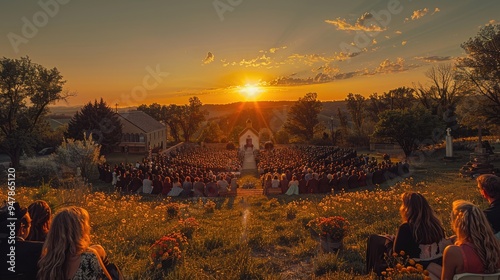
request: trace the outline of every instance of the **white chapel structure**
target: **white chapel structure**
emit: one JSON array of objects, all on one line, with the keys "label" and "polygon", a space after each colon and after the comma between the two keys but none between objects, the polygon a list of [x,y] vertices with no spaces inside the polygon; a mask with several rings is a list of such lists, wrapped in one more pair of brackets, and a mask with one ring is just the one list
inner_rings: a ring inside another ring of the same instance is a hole
[{"label": "white chapel structure", "polygon": [[252,126],[252,122],[249,118],[246,122],[246,127],[239,135],[239,148],[241,151],[245,151],[246,149],[259,150],[259,134]]}]

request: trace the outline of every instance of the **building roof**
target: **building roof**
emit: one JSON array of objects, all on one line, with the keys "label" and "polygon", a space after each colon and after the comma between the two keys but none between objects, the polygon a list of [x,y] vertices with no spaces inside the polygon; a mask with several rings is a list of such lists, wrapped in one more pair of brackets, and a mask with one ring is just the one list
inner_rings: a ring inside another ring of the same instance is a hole
[{"label": "building roof", "polygon": [[142,130],[143,132],[147,133],[163,129],[166,127],[161,123],[142,111],[134,110],[130,111],[121,113],[116,113],[120,119],[120,120],[128,122]]},{"label": "building roof", "polygon": [[259,135],[258,131],[253,128],[254,127],[249,127],[245,128],[241,133],[240,131],[239,137],[240,137],[249,131],[253,132],[256,136],[260,136]]},{"label": "building roof", "polygon": [[258,131],[254,129],[252,125],[252,121],[249,119],[247,119],[246,123],[246,127],[241,133],[240,131],[239,137],[240,137],[244,134],[249,130],[255,134],[255,135],[259,136],[259,135]]}]

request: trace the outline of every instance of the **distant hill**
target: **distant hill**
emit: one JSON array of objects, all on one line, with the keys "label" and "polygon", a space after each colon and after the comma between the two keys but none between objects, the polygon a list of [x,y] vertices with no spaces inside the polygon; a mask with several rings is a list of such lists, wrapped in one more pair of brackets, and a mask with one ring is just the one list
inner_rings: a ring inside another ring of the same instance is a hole
[{"label": "distant hill", "polygon": [[[258,129],[267,127],[276,132],[286,121],[289,108],[296,102],[294,101],[259,101],[257,102],[239,102],[227,104],[205,104],[202,108],[208,112],[207,120],[210,121],[212,120],[233,127],[238,125],[244,127],[246,120],[251,118],[254,128]],[[326,101],[322,102],[323,106],[322,110],[319,115],[319,121],[329,125],[332,117],[333,117],[334,126],[338,126],[339,122],[337,116],[337,109],[346,110],[345,101]],[[54,106],[50,108],[50,117],[53,119],[70,119],[82,106]],[[125,108],[118,108],[118,112],[123,112],[136,109],[136,107],[129,107]]]}]

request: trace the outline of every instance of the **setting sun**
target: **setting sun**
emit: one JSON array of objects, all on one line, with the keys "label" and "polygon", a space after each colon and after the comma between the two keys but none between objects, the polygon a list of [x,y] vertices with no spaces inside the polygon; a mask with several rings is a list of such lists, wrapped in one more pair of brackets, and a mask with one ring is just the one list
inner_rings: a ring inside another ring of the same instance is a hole
[{"label": "setting sun", "polygon": [[251,84],[247,84],[239,89],[240,93],[248,98],[253,98],[255,97],[263,91],[262,88],[257,85]]}]

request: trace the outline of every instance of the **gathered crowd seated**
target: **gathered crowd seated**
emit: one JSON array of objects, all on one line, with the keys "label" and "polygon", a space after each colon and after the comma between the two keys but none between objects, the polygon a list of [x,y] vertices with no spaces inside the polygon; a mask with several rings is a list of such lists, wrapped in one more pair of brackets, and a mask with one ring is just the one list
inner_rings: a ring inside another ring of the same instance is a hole
[{"label": "gathered crowd seated", "polygon": [[236,175],[240,171],[243,158],[237,151],[233,150],[211,148],[189,145],[167,154],[152,156],[134,164],[119,163],[113,167],[108,164],[99,165],[99,178],[103,181],[110,183],[118,190],[124,193],[138,193],[171,196],[189,197],[214,196],[222,195],[236,188]]},{"label": "gathered crowd seated", "polygon": [[357,155],[357,150],[334,147],[295,146],[263,151],[259,155],[258,169],[261,175],[262,187],[266,189],[272,186],[272,178],[278,177],[280,181],[285,181],[279,184],[284,194],[288,189],[288,183],[294,174],[297,178],[299,183],[299,194],[312,193],[325,193],[381,184],[388,180],[399,176],[404,177],[409,173],[409,164],[405,162],[392,163],[389,156],[380,162],[376,158],[365,155]]},{"label": "gathered crowd seated", "polygon": [[[165,155],[159,155],[144,159],[134,164],[119,164],[112,167],[108,164],[99,165],[99,179],[112,184],[116,189],[126,193],[160,194],[170,196],[192,197],[207,196],[211,197],[225,194],[236,188],[236,180],[235,175],[241,170],[244,154],[234,150],[218,149],[189,145]],[[387,180],[400,176],[406,176],[409,172],[409,166],[407,162],[393,163],[387,155],[381,162],[367,155],[357,155],[356,150],[336,147],[295,146],[262,151],[256,157],[258,162],[257,166],[261,175],[262,187],[266,190],[274,188],[274,192],[286,193],[289,187],[289,183],[293,175],[297,177],[299,194],[314,193],[325,193],[381,184]],[[230,189],[221,179],[231,186]]]}]

